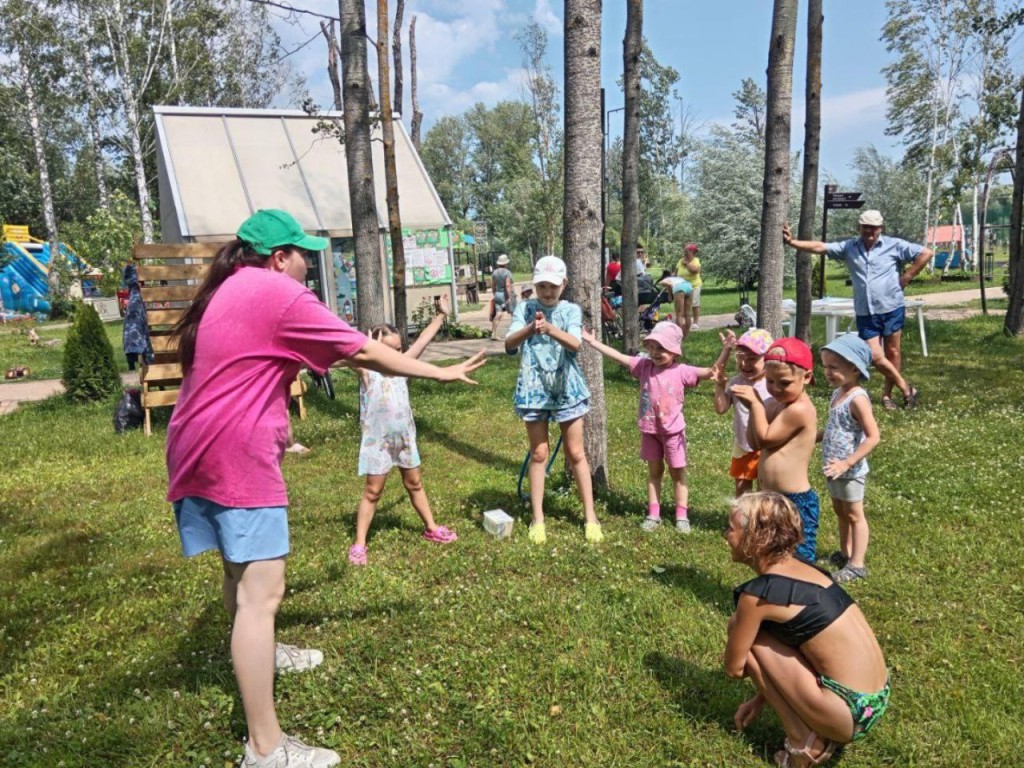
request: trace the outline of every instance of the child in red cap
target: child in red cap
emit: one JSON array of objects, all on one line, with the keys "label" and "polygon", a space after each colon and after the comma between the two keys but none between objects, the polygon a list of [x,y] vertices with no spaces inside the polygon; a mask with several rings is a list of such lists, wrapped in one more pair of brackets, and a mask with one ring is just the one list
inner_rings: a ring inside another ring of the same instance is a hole
[{"label": "child in red cap", "polygon": [[761,450],[758,471],[759,489],[779,492],[791,500],[800,514],[804,539],[796,551],[797,556],[814,563],[816,554],[816,539],[820,512],[817,494],[810,486],[807,472],[817,439],[817,413],[804,388],[813,380],[813,353],[805,343],[795,338],[785,337],[775,341],[764,356],[767,388],[773,400],[766,406],[752,386],[733,386],[733,397],[746,403],[750,410],[749,434],[752,446]]}]

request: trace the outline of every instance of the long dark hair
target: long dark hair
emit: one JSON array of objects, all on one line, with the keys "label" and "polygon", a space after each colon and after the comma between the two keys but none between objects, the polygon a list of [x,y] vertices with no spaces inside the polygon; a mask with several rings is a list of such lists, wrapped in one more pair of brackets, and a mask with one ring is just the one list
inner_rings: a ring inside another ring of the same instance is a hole
[{"label": "long dark hair", "polygon": [[188,374],[193,366],[199,324],[211,299],[217,288],[241,266],[265,267],[270,256],[257,255],[243,240],[235,239],[223,246],[217,253],[206,276],[195,297],[183,316],[172,329],[172,337],[178,338],[178,347],[179,359],[184,373]]}]

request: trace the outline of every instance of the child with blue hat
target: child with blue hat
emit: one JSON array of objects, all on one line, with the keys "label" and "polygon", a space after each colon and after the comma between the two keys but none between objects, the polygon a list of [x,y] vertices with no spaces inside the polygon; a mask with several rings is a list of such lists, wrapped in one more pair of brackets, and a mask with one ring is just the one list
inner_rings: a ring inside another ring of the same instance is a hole
[{"label": "child with blue hat", "polygon": [[835,388],[831,397],[828,422],[822,436],[823,469],[838,522],[840,549],[829,556],[829,562],[838,569],[831,574],[838,584],[867,577],[865,561],[869,530],[864,511],[865,480],[869,470],[866,456],[877,446],[880,438],[869,397],[861,382],[868,379],[872,356],[870,346],[855,334],[843,334],[821,349],[821,358],[826,378]]}]

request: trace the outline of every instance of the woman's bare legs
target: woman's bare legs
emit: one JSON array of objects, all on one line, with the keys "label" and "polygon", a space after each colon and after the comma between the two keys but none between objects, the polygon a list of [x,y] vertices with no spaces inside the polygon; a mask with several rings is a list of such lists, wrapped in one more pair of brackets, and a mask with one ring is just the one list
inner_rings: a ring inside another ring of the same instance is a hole
[{"label": "woman's bare legs", "polygon": [[285,591],[285,558],[238,564],[224,561],[224,606],[232,616],[231,651],[233,665],[246,717],[249,740],[258,755],[265,755],[274,750],[283,736],[276,715],[273,697],[275,666],[275,616]]}]

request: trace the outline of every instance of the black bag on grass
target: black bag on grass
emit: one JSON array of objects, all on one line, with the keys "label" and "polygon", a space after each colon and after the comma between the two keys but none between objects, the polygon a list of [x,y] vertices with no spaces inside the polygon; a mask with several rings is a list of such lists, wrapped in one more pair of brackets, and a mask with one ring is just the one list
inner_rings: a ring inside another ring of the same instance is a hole
[{"label": "black bag on grass", "polygon": [[115,432],[119,434],[132,429],[138,429],[143,425],[144,413],[141,401],[141,390],[132,388],[124,391],[115,409],[113,421]]}]

